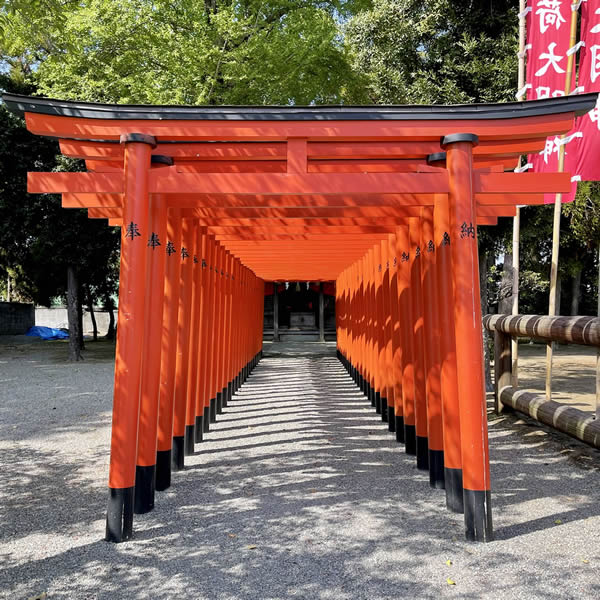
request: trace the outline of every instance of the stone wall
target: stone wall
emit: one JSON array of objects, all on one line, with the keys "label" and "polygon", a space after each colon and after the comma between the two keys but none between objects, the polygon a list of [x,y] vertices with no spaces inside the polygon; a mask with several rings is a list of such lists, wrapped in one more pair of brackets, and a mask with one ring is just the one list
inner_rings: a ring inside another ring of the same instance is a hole
[{"label": "stone wall", "polygon": [[[67,330],[68,326],[67,308],[63,307],[54,307],[50,308],[40,307],[35,307],[35,324],[39,326],[44,326],[59,329],[63,328]],[[99,336],[103,336],[107,333],[109,321],[108,313],[103,311],[95,311],[95,315],[98,329]],[[93,328],[89,312],[84,311],[83,326],[84,334],[91,335],[93,331]],[[115,310],[115,320],[117,315]]]},{"label": "stone wall", "polygon": [[10,302],[0,302],[0,335],[17,335],[24,334],[31,327],[35,325],[35,310],[33,304],[29,304]]}]

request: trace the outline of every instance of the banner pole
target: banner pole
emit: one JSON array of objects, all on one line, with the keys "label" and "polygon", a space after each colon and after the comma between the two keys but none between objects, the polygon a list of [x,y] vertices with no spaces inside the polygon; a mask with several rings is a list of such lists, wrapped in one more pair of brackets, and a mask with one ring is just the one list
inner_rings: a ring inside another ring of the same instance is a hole
[{"label": "banner pole", "polygon": [[[519,287],[520,265],[520,207],[517,206],[515,215],[513,219],[513,239],[512,243],[513,261],[512,296],[512,314],[515,315],[519,313]],[[519,28],[518,79],[518,84],[517,89],[522,90],[525,85],[525,55],[526,33],[526,0],[520,0],[519,13],[520,17]],[[511,371],[512,375],[511,383],[514,388],[518,388],[518,339],[516,336],[512,338],[511,345],[512,367]],[[518,166],[520,166],[520,160]]]},{"label": "banner pole", "polygon": [[[558,267],[560,236],[560,229],[562,194],[556,194],[554,207],[552,252],[550,280],[549,316],[555,316],[556,312]],[[552,375],[553,343],[548,341],[546,356],[546,383],[545,387],[546,395],[546,400],[551,400],[552,390],[552,385],[551,381]],[[569,48],[572,48],[576,44],[578,17],[578,4],[577,0],[572,0],[571,7],[570,40]],[[565,95],[569,95],[575,62],[575,52],[568,56],[565,85]],[[561,144],[559,149],[558,164],[558,172],[564,172],[565,152],[565,144]],[[564,139],[564,134],[560,139]]]},{"label": "banner pole", "polygon": [[[600,347],[597,351],[596,374],[596,398],[595,415],[595,419],[600,419]],[[600,317],[600,244],[598,244],[598,283],[597,316]]]}]

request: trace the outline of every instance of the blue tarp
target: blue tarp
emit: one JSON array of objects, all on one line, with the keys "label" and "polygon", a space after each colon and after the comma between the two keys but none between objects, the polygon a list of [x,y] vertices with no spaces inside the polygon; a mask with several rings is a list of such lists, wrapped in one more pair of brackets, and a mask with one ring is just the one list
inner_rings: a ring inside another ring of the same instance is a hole
[{"label": "blue tarp", "polygon": [[68,339],[68,334],[59,329],[41,326],[33,326],[27,331],[25,335],[33,337],[39,337],[44,340]]}]

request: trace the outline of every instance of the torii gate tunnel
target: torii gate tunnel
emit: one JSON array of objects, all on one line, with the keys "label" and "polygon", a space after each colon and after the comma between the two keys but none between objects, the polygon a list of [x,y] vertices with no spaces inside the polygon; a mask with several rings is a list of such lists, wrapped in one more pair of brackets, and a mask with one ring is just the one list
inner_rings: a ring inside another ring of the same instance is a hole
[{"label": "torii gate tunnel", "polygon": [[485,542],[493,537],[476,227],[495,224],[500,216],[514,216],[517,205],[544,204],[544,194],[570,192],[569,173],[512,173],[519,155],[543,151],[546,137],[568,133],[576,117],[595,107],[596,93],[522,103],[454,106],[322,107],[203,107],[106,105],[4,95],[6,106],[24,115],[30,132],[59,139],[62,154],[86,160],[88,173],[29,173],[29,193],[61,193],[64,208],[87,208],[90,218],[106,218],[122,230],[119,304],[106,540],[119,542],[132,536],[133,514],[152,510],[156,491],[170,486],[172,469],[183,469],[184,461],[261,357],[264,281],[335,281],[338,356],[408,454],[416,455],[417,467],[429,471],[431,487],[445,488],[448,509],[464,513],[467,539]]}]

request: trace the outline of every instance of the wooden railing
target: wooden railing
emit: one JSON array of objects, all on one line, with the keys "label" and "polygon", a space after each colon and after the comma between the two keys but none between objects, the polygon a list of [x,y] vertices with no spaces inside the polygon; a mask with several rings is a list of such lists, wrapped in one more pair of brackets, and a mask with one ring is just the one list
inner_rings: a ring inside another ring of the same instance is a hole
[{"label": "wooden railing", "polygon": [[511,341],[512,337],[525,337],[547,342],[556,342],[590,346],[600,348],[600,318],[588,317],[572,317],[537,315],[486,315],[483,320],[484,327],[494,335],[494,360],[495,380],[494,387],[495,411],[500,414],[506,406],[530,416],[543,423],[600,449],[600,421],[595,416],[570,406],[546,399],[544,394],[512,387],[512,372]]}]

